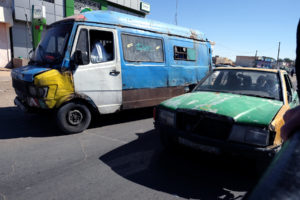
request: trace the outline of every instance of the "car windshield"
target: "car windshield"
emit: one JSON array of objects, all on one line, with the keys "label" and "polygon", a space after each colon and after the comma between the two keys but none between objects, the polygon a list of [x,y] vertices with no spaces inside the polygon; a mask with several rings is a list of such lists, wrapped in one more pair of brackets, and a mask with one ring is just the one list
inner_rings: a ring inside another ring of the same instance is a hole
[{"label": "car windshield", "polygon": [[73,24],[74,23],[67,23],[63,24],[58,24],[53,26],[48,29],[44,37],[37,47],[32,59],[32,61],[38,64],[60,64],[64,58],[64,54],[67,44],[71,31]]},{"label": "car windshield", "polygon": [[207,91],[222,92],[238,94],[252,96],[261,97],[270,99],[274,99],[282,101],[282,96],[280,80],[278,74],[273,72],[258,71],[250,70],[239,70],[235,69],[233,70],[228,69],[224,70],[216,70],[208,76],[207,76],[205,80],[196,87],[194,91]]}]

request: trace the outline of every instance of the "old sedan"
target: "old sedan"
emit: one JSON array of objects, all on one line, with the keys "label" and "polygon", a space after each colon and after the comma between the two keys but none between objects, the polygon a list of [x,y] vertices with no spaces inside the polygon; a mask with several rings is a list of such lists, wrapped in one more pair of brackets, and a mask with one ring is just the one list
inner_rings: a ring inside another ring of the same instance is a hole
[{"label": "old sedan", "polygon": [[162,142],[165,147],[173,147],[181,144],[202,150],[216,153],[223,152],[227,152],[251,155],[262,155],[272,156],[280,149],[282,142],[280,134],[280,129],[284,123],[283,116],[286,111],[299,104],[297,92],[293,88],[291,81],[287,73],[281,70],[234,67],[227,67],[225,68],[216,68],[196,86],[194,90],[190,93],[175,97],[161,103],[155,110],[155,127],[160,133]]}]

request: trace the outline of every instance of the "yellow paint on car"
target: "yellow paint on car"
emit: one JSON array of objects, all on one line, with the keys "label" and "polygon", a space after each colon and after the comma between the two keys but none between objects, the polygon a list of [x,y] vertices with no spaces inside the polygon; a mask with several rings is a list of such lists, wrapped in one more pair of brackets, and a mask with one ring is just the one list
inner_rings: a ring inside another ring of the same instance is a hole
[{"label": "yellow paint on car", "polygon": [[283,116],[288,109],[289,111],[289,105],[285,104],[286,105],[283,105],[272,122],[271,124],[274,128],[275,126],[275,131],[276,133],[274,141],[274,145],[280,145],[282,143],[282,139],[280,133],[281,135],[281,128],[284,124]]},{"label": "yellow paint on car", "polygon": [[57,102],[61,102],[58,104],[62,104],[62,99],[67,100],[69,96],[73,94],[74,92],[74,87],[73,80],[71,72],[62,72],[62,73],[55,69],[51,70],[43,73],[36,76],[34,80],[34,84],[38,87],[48,87],[48,93],[45,99],[44,99],[46,104],[48,108],[58,107],[58,106]]},{"label": "yellow paint on car", "polygon": [[283,93],[283,98],[284,104],[278,112],[271,124],[275,129],[276,133],[274,141],[274,145],[279,145],[282,143],[281,132],[281,128],[284,124],[285,123],[283,119],[283,117],[286,111],[290,109],[290,107],[288,103],[287,91],[286,84],[284,77],[285,72],[281,70],[280,71],[280,77],[283,82],[282,83],[283,89],[282,87]]}]

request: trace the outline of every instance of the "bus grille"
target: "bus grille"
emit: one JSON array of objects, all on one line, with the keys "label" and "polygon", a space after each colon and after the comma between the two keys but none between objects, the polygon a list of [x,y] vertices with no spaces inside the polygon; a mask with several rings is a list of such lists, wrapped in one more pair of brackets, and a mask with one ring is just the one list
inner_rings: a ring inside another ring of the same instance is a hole
[{"label": "bus grille", "polygon": [[13,79],[12,82],[13,86],[16,91],[16,92],[24,94],[28,94],[28,88],[27,90],[28,86],[28,83],[25,82],[20,80]]}]

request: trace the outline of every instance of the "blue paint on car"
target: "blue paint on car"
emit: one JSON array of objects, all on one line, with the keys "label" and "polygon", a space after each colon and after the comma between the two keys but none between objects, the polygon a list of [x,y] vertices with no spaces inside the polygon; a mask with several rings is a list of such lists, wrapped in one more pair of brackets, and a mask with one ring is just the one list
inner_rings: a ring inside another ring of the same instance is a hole
[{"label": "blue paint on car", "polygon": [[33,65],[29,65],[22,67],[13,69],[11,73],[11,76],[16,79],[22,80],[28,82],[33,82],[34,78],[34,76],[49,70],[51,70],[51,68],[38,67]]}]

